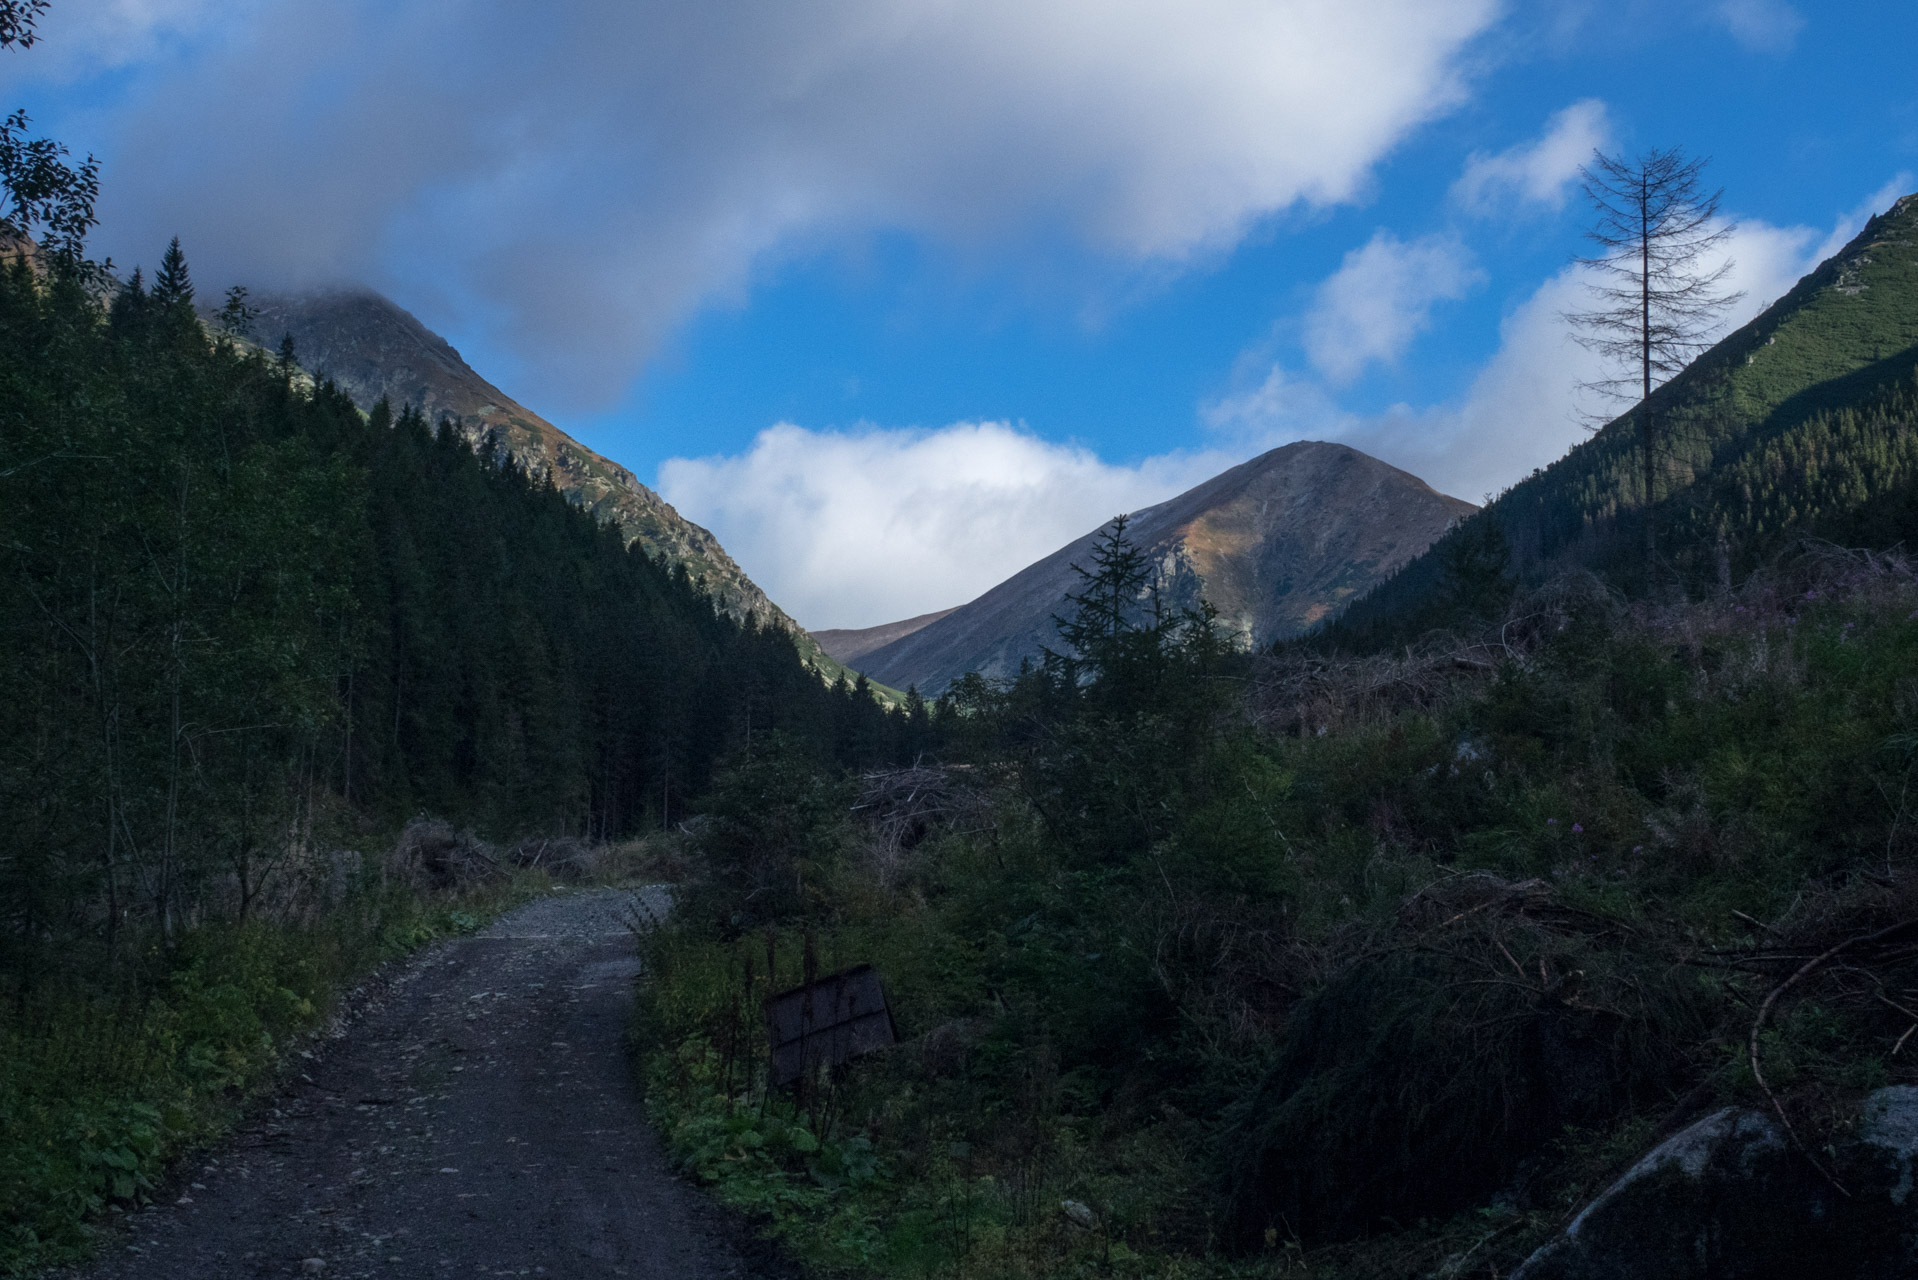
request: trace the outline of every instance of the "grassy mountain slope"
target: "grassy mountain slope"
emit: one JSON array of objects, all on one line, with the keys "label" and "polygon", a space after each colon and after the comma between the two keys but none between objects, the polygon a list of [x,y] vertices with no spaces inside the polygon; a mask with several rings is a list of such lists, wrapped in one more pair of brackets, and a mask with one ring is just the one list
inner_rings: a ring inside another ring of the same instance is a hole
[{"label": "grassy mountain slope", "polygon": [[883,646],[913,633],[943,618],[955,610],[948,608],[889,623],[863,628],[817,630],[811,634],[835,659],[850,664],[856,663],[867,654]]},{"label": "grassy mountain slope", "polygon": [[[1196,605],[1201,595],[1218,610],[1223,627],[1256,646],[1294,635],[1341,607],[1430,544],[1452,523],[1473,511],[1472,505],[1437,492],[1415,477],[1342,445],[1303,441],[1270,451],[1133,517],[1129,536],[1159,564],[1177,605]],[[1095,529],[948,615],[865,655],[859,665],[877,680],[936,693],[970,671],[998,679],[1016,674],[1020,663],[1059,641],[1052,621],[1066,595],[1079,587],[1073,564],[1088,565]]]},{"label": "grassy mountain slope", "polygon": [[[1747,569],[1796,532],[1849,533],[1843,513],[1877,503],[1899,482],[1900,399],[1918,361],[1918,195],[1904,197],[1759,316],[1720,342],[1651,396],[1650,406],[1668,435],[1662,486],[1649,510],[1670,567],[1694,580]],[[1518,577],[1533,580],[1560,569],[1582,567],[1608,572],[1629,585],[1644,574],[1639,552],[1647,509],[1629,413],[1609,423],[1553,465],[1521,481],[1349,611],[1331,631],[1350,640],[1388,642],[1437,621],[1444,611],[1446,557],[1495,526],[1505,536]],[[1821,460],[1834,461],[1853,476],[1850,484],[1819,483]],[[1832,444],[1846,438],[1862,452],[1853,464]]]},{"label": "grassy mountain slope", "polygon": [[270,295],[257,300],[261,310],[255,332],[270,345],[290,333],[301,364],[335,383],[366,411],[384,396],[398,409],[412,404],[432,423],[451,418],[475,445],[493,431],[507,450],[534,474],[550,476],[555,486],[573,503],[618,526],[626,537],[674,564],[684,564],[726,613],[741,620],[750,612],[793,633],[804,657],[830,680],[846,671],[752,581],[710,532],[682,516],[629,470],[601,456],[501,392],[472,369],[452,346],[390,300],[369,290],[353,289],[295,295]]}]

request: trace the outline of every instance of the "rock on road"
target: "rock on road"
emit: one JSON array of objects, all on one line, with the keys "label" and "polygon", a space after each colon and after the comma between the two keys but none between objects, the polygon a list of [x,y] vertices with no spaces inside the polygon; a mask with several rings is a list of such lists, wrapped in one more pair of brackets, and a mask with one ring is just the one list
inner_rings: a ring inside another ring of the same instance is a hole
[{"label": "rock on road", "polygon": [[120,1219],[126,1230],[106,1236],[99,1260],[77,1274],[87,1280],[187,1280],[320,1274],[331,1277],[551,1276],[558,1280],[620,1277],[701,1280],[757,1274],[733,1247],[721,1217],[698,1193],[674,1177],[642,1113],[623,1040],[637,966],[630,926],[637,913],[664,909],[665,890],[565,892],[524,905],[473,937],[434,944],[397,973],[369,985],[361,1007],[340,1038],[313,1045],[311,1057],[241,1131],[179,1172],[158,1206]]}]

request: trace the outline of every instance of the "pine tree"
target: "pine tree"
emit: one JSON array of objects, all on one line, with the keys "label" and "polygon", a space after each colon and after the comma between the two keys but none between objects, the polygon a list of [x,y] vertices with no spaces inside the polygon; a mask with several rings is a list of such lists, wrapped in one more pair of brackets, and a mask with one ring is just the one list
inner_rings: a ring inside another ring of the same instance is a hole
[{"label": "pine tree", "polygon": [[143,330],[149,309],[150,297],[146,289],[142,270],[137,268],[116,293],[110,311],[110,322],[115,332],[124,335]]},{"label": "pine tree", "polygon": [[179,306],[190,307],[194,294],[187,262],[178,237],[174,236],[163,256],[160,268],[156,275],[152,295],[155,302],[164,307]]}]

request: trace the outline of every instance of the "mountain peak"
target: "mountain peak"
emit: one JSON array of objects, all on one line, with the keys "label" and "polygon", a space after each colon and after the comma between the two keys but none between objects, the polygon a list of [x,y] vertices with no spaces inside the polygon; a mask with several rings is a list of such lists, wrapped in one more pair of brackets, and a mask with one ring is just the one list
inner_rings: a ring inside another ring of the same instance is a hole
[{"label": "mountain peak", "polygon": [[[1341,443],[1307,440],[1275,448],[1130,518],[1128,536],[1156,562],[1173,604],[1195,606],[1202,597],[1216,608],[1221,625],[1249,645],[1264,646],[1302,631],[1331,616],[1424,549],[1454,523],[1477,508],[1436,491],[1421,479]],[[937,692],[969,671],[1005,678],[1058,639],[1052,621],[1080,580],[1073,566],[1086,564],[1102,525],[949,614],[865,653],[860,669],[889,685]]]}]

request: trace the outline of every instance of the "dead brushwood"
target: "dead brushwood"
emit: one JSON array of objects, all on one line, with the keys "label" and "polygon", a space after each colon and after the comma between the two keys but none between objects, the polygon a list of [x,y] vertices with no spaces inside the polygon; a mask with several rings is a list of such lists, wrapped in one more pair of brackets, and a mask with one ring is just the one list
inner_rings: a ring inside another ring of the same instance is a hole
[{"label": "dead brushwood", "polygon": [[419,817],[406,824],[393,850],[391,866],[398,879],[417,888],[443,889],[464,886],[506,874],[496,850],[469,830],[459,831],[442,819]]},{"label": "dead brushwood", "polygon": [[558,880],[579,881],[591,878],[602,860],[603,848],[571,836],[549,837],[542,836],[523,839],[514,846],[508,855],[513,865],[530,870],[543,870]]},{"label": "dead brushwood", "polygon": [[1323,944],[1332,951],[1321,982],[1290,1009],[1267,1075],[1240,1105],[1224,1137],[1236,1223],[1249,1240],[1283,1220],[1312,1242],[1350,1238],[1386,1222],[1443,1216],[1498,1188],[1569,1125],[1599,1126],[1644,1103],[1673,1096],[1691,1069],[1686,1051],[1715,1023],[1697,984],[1683,979],[1666,954],[1635,926],[1563,903],[1548,882],[1478,872],[1446,876],[1406,896],[1390,921],[1352,927]]},{"label": "dead brushwood", "polygon": [[[1901,550],[1868,551],[1807,539],[1792,544],[1737,588],[1695,600],[1650,599],[1632,602],[1589,572],[1566,573],[1517,594],[1503,616],[1477,633],[1434,632],[1393,653],[1350,655],[1290,646],[1256,660],[1246,700],[1247,717],[1263,731],[1309,738],[1336,730],[1386,724],[1408,713],[1435,714],[1471,695],[1508,664],[1527,669],[1540,649],[1570,628],[1595,626],[1626,631],[1671,646],[1701,662],[1716,642],[1736,636],[1751,637],[1818,604],[1877,605],[1889,611],[1901,603],[1918,604],[1918,561]],[[1761,675],[1770,650],[1761,644],[1751,657]]]},{"label": "dead brushwood", "polygon": [[1579,573],[1556,578],[1516,597],[1506,613],[1493,625],[1471,635],[1436,631],[1395,653],[1351,656],[1290,647],[1256,661],[1247,696],[1247,718],[1264,731],[1311,738],[1338,729],[1387,724],[1407,714],[1435,714],[1475,692],[1507,665],[1528,668],[1537,652],[1553,637],[1595,614],[1614,619],[1625,609],[1622,597],[1590,574]]},{"label": "dead brushwood", "polygon": [[[1853,1016],[1868,1033],[1876,1025],[1888,1040],[1899,1027],[1888,1057],[1895,1057],[1918,1026],[1918,944],[1918,869],[1901,868],[1889,873],[1857,874],[1838,884],[1808,887],[1781,920],[1768,924],[1735,912],[1762,934],[1751,946],[1711,949],[1694,958],[1693,963],[1741,971],[1769,980],[1744,1037],[1745,1055],[1754,1083],[1800,1153],[1841,1195],[1851,1195],[1814,1152],[1818,1142],[1806,1140],[1764,1067],[1764,1034],[1779,1024],[1781,1012],[1791,997],[1802,997],[1816,984],[1824,1002]],[[1847,1046],[1848,1055],[1869,1050],[1870,1039]],[[1887,1026],[1881,1017],[1886,1009],[1898,1017]],[[1893,983],[1905,983],[1893,996]]]},{"label": "dead brushwood", "polygon": [[1810,607],[1837,605],[1867,606],[1889,616],[1918,602],[1918,564],[1900,548],[1883,551],[1847,548],[1814,539],[1803,539],[1789,546],[1733,590],[1723,590],[1697,600],[1638,600],[1625,614],[1630,626],[1698,658],[1715,642],[1736,636],[1752,636],[1776,624],[1794,621]]},{"label": "dead brushwood", "polygon": [[911,853],[936,831],[978,835],[990,831],[995,821],[989,799],[956,768],[918,763],[908,767],[870,771],[861,776],[859,793],[851,810],[866,832],[865,851],[872,871],[882,887],[891,887],[902,876]]}]

